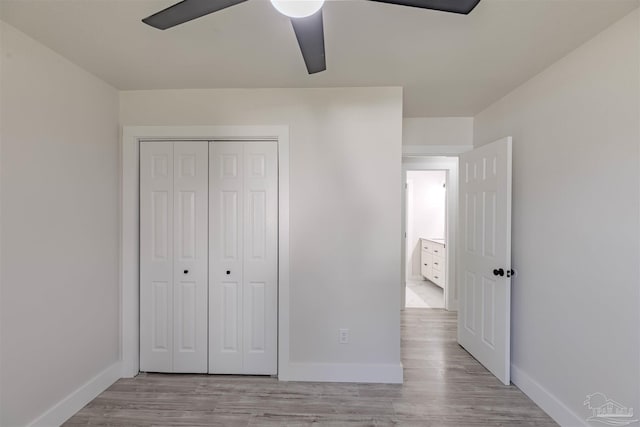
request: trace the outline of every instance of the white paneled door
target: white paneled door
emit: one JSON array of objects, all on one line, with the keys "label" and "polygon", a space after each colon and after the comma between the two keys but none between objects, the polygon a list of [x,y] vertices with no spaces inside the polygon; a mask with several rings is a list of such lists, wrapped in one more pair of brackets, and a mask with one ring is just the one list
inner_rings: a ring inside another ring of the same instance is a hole
[{"label": "white paneled door", "polygon": [[207,293],[208,267],[208,142],[141,142],[140,148],[140,371],[206,373],[208,369],[208,334],[207,327],[208,305]]},{"label": "white paneled door", "polygon": [[250,374],[268,375],[277,373],[277,175],[277,142],[173,142],[140,142],[140,371],[188,373]]},{"label": "white paneled door", "polygon": [[461,287],[458,322],[458,342],[470,353],[505,384],[510,384],[510,320],[511,262],[511,138],[505,138],[463,154],[460,159],[460,235],[462,240],[458,279]]},{"label": "white paneled door", "polygon": [[277,144],[273,142],[213,142],[210,147],[210,259],[209,372],[216,374],[245,374],[268,375],[277,373]]}]

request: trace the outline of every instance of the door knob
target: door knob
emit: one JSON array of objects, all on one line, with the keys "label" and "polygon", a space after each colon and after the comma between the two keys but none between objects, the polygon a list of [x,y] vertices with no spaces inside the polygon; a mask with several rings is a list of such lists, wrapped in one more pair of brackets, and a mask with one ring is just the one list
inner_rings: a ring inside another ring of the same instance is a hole
[{"label": "door knob", "polygon": [[230,273],[230,270],[227,270],[226,273],[228,275],[230,275],[231,271]]},{"label": "door knob", "polygon": [[493,274],[496,276],[504,276],[504,270],[501,268],[497,269],[495,269],[493,270]]},{"label": "door knob", "polygon": [[183,270],[184,274],[188,274],[189,272],[189,270],[184,270],[184,272]]}]

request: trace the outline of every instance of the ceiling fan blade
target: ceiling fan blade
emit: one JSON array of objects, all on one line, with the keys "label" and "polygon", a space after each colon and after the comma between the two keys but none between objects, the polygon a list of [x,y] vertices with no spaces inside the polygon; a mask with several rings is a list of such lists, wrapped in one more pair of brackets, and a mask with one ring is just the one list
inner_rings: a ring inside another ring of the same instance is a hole
[{"label": "ceiling fan blade", "polygon": [[450,12],[462,14],[468,14],[476,7],[480,0],[372,0],[375,1],[398,5],[415,7],[420,8],[437,10],[446,12]]},{"label": "ceiling fan blade", "polygon": [[323,22],[322,9],[316,13],[308,17],[302,18],[291,18],[292,25],[306,65],[309,75],[326,70],[325,50],[324,39]]},{"label": "ceiling fan blade", "polygon": [[158,29],[164,30],[223,9],[243,2],[247,0],[184,0],[152,15],[142,20],[145,23]]}]

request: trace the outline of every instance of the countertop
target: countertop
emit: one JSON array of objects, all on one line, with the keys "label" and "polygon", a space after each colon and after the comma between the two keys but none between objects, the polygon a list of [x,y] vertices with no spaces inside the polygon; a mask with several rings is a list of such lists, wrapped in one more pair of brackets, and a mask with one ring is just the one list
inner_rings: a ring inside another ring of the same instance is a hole
[{"label": "countertop", "polygon": [[444,246],[446,246],[445,241],[445,239],[441,238],[422,238],[420,239],[425,240],[440,244],[441,244]]}]

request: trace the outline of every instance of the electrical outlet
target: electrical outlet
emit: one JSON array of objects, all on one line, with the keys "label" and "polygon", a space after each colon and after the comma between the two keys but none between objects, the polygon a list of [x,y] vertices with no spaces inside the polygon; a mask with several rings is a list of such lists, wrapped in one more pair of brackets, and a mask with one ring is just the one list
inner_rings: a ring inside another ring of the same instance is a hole
[{"label": "electrical outlet", "polygon": [[349,342],[349,329],[339,329],[339,343],[342,344],[348,344]]}]

